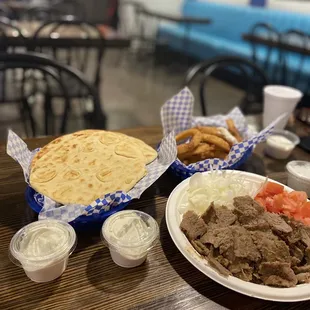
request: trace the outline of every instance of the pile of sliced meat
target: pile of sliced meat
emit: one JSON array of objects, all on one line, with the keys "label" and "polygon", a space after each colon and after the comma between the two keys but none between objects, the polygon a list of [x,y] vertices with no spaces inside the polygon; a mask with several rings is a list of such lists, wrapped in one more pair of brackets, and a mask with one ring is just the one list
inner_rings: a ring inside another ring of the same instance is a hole
[{"label": "pile of sliced meat", "polygon": [[211,266],[224,276],[232,275],[246,281],[278,287],[292,287],[299,283],[310,283],[310,227],[285,216],[267,212],[249,196],[234,198],[234,210],[229,210],[225,206],[216,207],[212,204],[202,216],[198,216],[195,212],[189,211],[184,214],[180,227],[198,253],[205,257]]}]

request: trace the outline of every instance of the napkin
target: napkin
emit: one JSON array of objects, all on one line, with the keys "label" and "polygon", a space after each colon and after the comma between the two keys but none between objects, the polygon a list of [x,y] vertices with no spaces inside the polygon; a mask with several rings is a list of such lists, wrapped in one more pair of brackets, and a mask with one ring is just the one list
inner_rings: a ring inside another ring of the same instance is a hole
[{"label": "napkin", "polygon": [[[71,222],[81,215],[91,216],[101,212],[108,211],[112,208],[117,206],[122,203],[126,203],[132,200],[140,197],[142,193],[156,181],[168,168],[175,160],[177,154],[175,138],[174,139],[175,134],[173,131],[163,138],[158,151],[158,157],[151,163],[146,166],[147,171],[147,175],[142,179],[128,192],[119,191],[100,197],[88,206],[85,206],[77,204],[61,205],[54,201],[50,198],[39,193],[35,194],[36,201],[40,202],[44,202],[43,208],[39,214],[39,220],[50,218],[62,220],[67,222]],[[36,149],[31,152],[24,141],[15,133],[10,129],[8,133],[7,150],[7,154],[19,163],[23,171],[25,180],[29,185],[30,168],[33,157],[40,149]]]},{"label": "napkin", "polygon": [[235,168],[237,164],[242,162],[249,156],[256,145],[264,141],[272,132],[276,124],[280,122],[287,114],[281,115],[267,127],[257,134],[248,127],[247,122],[240,109],[236,107],[226,115],[218,115],[207,117],[193,117],[194,97],[189,89],[186,87],[174,96],[163,105],[161,109],[161,119],[164,135],[166,135],[174,131],[176,134],[182,131],[198,126],[227,127],[226,120],[230,118],[234,120],[235,125],[242,136],[245,140],[232,147],[226,160],[216,159],[208,159],[186,166],[178,159],[172,164],[171,169],[179,176],[183,178],[189,177],[195,173],[212,170],[231,169]]}]

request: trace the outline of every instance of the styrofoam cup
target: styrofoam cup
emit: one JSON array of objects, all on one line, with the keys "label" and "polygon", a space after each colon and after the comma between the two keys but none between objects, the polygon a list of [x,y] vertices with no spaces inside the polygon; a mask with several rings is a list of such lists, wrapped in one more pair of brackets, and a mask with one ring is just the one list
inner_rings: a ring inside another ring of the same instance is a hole
[{"label": "styrofoam cup", "polygon": [[264,103],[263,122],[263,126],[266,127],[274,120],[283,113],[287,113],[287,116],[276,125],[276,129],[284,129],[288,121],[290,116],[301,99],[303,95],[303,93],[297,89],[285,86],[277,85],[269,85],[264,88]]}]

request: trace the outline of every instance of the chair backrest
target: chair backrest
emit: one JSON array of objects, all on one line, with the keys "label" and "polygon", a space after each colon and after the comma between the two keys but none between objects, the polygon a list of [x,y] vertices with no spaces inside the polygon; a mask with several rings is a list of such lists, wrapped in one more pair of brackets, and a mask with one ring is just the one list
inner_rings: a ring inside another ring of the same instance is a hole
[{"label": "chair backrest", "polygon": [[[282,76],[284,77],[283,84],[298,88],[302,88],[303,92],[308,92],[308,81],[302,81],[302,72],[304,67],[308,67],[309,63],[308,58],[310,57],[305,54],[292,52],[288,50],[283,49],[281,50],[282,62]],[[309,34],[299,30],[291,29],[281,34],[281,43],[286,44],[291,44],[297,46],[306,50],[309,48],[310,40]],[[288,72],[287,68],[290,64],[292,62],[295,69],[295,72],[291,70]]]},{"label": "chair backrest", "polygon": [[[7,37],[10,36],[20,37],[23,40],[25,40],[25,37],[23,36],[22,31],[20,28],[13,24],[11,20],[5,17],[0,17],[0,51],[7,51],[9,47],[9,46],[7,43]],[[7,33],[10,32],[10,35]],[[14,48],[11,49],[14,51]]]},{"label": "chair backrest", "polygon": [[[269,77],[272,82],[280,82],[281,75],[279,78],[279,74],[281,71],[281,66],[273,66],[272,63],[280,64],[278,63],[281,62],[281,54],[276,46],[274,47],[271,46],[265,47],[260,46],[252,41],[252,58],[253,62],[261,66],[267,72]],[[255,35],[261,36],[267,39],[275,42],[275,44],[279,44],[280,40],[280,34],[274,27],[269,24],[260,22],[254,25],[250,31],[250,34]],[[279,61],[272,62],[272,57]],[[260,57],[258,57],[258,53],[260,53]]]},{"label": "chair backrest", "polygon": [[[205,116],[207,115],[207,103],[205,97],[205,89],[207,81],[212,74],[216,71],[220,69],[224,69],[236,74],[246,82],[246,88],[247,98],[250,99],[253,95],[258,96],[262,94],[262,87],[269,84],[267,77],[264,72],[261,68],[251,61],[245,58],[232,56],[221,56],[200,63],[194,66],[189,70],[187,74],[184,82],[185,86],[190,86],[194,79],[201,75],[200,88],[199,87],[200,97],[200,102],[202,115]],[[240,107],[244,113],[248,113],[250,109],[248,102],[244,102]]]},{"label": "chair backrest", "polygon": [[238,43],[243,43],[242,34],[248,32],[255,24],[263,21],[281,32],[287,31],[289,29],[293,28],[301,30],[309,29],[310,25],[309,14],[300,14],[292,12],[269,9],[262,7],[257,7],[246,5],[237,5],[232,0],[231,3],[223,3],[212,1],[183,1],[182,13],[186,16],[209,17],[213,22],[209,25],[192,24],[191,31],[196,32],[200,32],[202,36],[205,34],[218,36],[225,39]]},{"label": "chair backrest", "polygon": [[52,7],[46,6],[42,6],[40,7],[32,7],[26,10],[23,15],[23,19],[34,21],[59,20],[64,14],[59,9]]},{"label": "chair backrest", "polygon": [[0,4],[0,15],[1,17],[5,17],[9,18],[11,15],[11,10],[7,7],[4,6]]},{"label": "chair backrest", "polygon": [[62,15],[72,15],[76,16],[81,19],[82,18],[85,11],[85,6],[84,8],[83,1],[85,0],[56,0],[51,3],[51,8],[56,9],[61,12]]},{"label": "chair backrest", "polygon": [[[6,53],[0,53],[0,73],[10,69],[24,69],[24,85],[27,85],[27,78],[29,78],[29,83],[33,83],[33,89],[49,89],[47,84],[46,87],[42,87],[42,83],[48,83],[50,79],[57,83],[64,99],[64,111],[61,117],[61,123],[59,131],[55,131],[55,120],[50,113],[50,107],[45,107],[45,134],[56,134],[60,132],[62,134],[66,132],[68,119],[70,111],[70,99],[68,94],[68,90],[60,77],[61,74],[64,73],[76,81],[80,87],[86,89],[85,98],[92,99],[93,105],[93,111],[88,116],[88,121],[85,127],[105,128],[105,116],[102,110],[98,92],[96,88],[87,82],[83,74],[77,70],[68,66],[63,65],[52,59],[44,55],[35,53],[16,53],[12,54]],[[38,73],[49,78],[37,78]],[[27,71],[31,71],[32,74],[27,74]],[[37,88],[37,83],[40,83],[40,87]],[[35,136],[35,127],[33,130]],[[38,72],[35,75],[34,72]],[[26,96],[25,90],[23,90]],[[51,132],[50,129],[54,129]]]},{"label": "chair backrest", "polygon": [[[72,46],[68,40],[68,45],[61,48],[58,48],[52,45],[48,50],[44,49],[44,53],[49,53],[60,62],[76,68],[84,73],[90,82],[94,83],[98,88],[101,80],[100,75],[104,49],[104,38],[100,30],[94,25],[88,22],[85,22],[78,20],[73,16],[69,15],[59,20],[45,22],[37,29],[33,36],[34,41],[37,42],[36,46],[38,46],[40,52],[43,52],[39,45],[39,37],[44,37],[55,38],[53,39],[70,37],[79,38],[85,40],[85,46],[81,47]],[[100,44],[96,47],[89,47],[87,41],[93,39],[100,40]]]},{"label": "chair backrest", "polygon": [[[17,47],[10,46],[8,40],[9,36],[19,37],[24,45],[26,44],[25,38],[22,33],[21,29],[14,25],[11,20],[5,17],[0,17],[0,52],[16,53]],[[16,82],[21,73],[16,70],[8,70],[5,72],[0,72],[0,103],[8,102],[10,101],[7,94],[7,83],[12,83],[10,89],[16,90],[16,95],[18,92],[19,83]]]}]

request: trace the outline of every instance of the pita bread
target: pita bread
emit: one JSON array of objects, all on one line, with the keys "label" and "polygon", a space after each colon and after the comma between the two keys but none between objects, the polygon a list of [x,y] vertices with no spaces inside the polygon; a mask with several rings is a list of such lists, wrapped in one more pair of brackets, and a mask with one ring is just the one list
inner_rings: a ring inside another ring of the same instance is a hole
[{"label": "pita bread", "polygon": [[30,176],[30,184],[37,191],[63,204],[75,203],[84,205],[88,205],[98,198],[102,197],[106,194],[121,190],[126,192],[133,188],[146,174],[146,165],[154,160],[157,156],[157,152],[142,141],[119,133],[95,130],[85,130],[60,137],[54,140],[41,149],[34,157],[31,165]]}]

